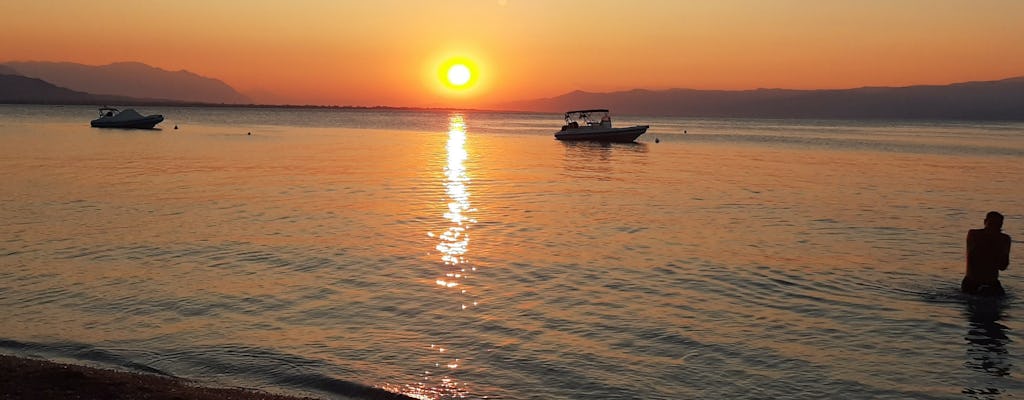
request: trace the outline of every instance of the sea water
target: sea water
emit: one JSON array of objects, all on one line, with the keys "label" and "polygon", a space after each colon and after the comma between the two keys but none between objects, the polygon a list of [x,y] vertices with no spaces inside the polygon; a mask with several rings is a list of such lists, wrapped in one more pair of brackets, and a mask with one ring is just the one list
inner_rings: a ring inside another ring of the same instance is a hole
[{"label": "sea water", "polygon": [[[562,115],[447,111],[142,107],[141,112],[165,115],[159,131],[90,129],[91,107],[0,106],[0,352],[177,376],[212,385],[253,387],[274,392],[333,398],[356,397],[365,386],[382,388],[419,398],[590,399],[787,398],[998,398],[1023,394],[1020,294],[1024,287],[1019,241],[1024,235],[1024,123],[744,120],[615,117],[616,125],[651,124],[638,144],[565,143],[552,140]],[[959,295],[965,234],[992,209],[1006,213],[1005,231],[1016,239],[1009,269],[1002,275],[1009,297],[996,303]]]}]

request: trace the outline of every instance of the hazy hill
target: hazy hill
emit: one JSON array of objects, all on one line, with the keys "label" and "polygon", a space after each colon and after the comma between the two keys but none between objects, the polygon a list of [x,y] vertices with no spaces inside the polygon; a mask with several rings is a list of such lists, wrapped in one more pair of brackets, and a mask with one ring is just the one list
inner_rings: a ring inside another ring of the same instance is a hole
[{"label": "hazy hill", "polygon": [[901,119],[968,119],[991,120],[1024,120],[1024,77],[994,81],[961,83],[943,86],[875,87],[841,90],[800,90],[766,89],[739,91],[726,91],[675,89],[654,91],[640,90],[606,93],[573,92],[556,97],[513,103],[502,107],[511,110],[554,112],[586,108],[608,108],[617,114],[696,117],[796,118]]},{"label": "hazy hill", "polygon": [[0,75],[18,75],[18,73],[14,70],[9,67],[0,64]]},{"label": "hazy hill", "polygon": [[22,103],[45,104],[98,104],[109,98],[71,90],[56,86],[39,79],[7,74],[0,65],[0,103]]},{"label": "hazy hill", "polygon": [[184,70],[173,72],[135,62],[122,62],[99,66],[94,66],[64,62],[7,62],[0,65],[5,66],[24,76],[38,78],[62,87],[95,94],[165,99],[191,102],[248,104],[250,100],[220,80],[204,77]]},{"label": "hazy hill", "polygon": [[54,85],[37,78],[33,78],[17,75],[6,74],[7,70],[0,66],[0,104],[73,104],[104,105],[169,104],[177,104],[177,102],[160,99],[143,99],[124,96],[104,95],[98,95],[72,90]]}]

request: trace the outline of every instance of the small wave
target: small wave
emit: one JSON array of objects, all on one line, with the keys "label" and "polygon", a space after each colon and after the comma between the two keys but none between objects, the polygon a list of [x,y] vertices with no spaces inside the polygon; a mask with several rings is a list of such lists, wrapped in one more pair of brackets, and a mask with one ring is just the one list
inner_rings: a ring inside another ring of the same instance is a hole
[{"label": "small wave", "polygon": [[[325,374],[309,370],[325,367],[316,361],[263,349],[241,346],[231,346],[164,353],[139,353],[140,357],[151,359],[140,361],[113,351],[86,344],[69,342],[41,343],[22,342],[14,340],[0,339],[0,352],[23,357],[51,360],[76,364],[83,363],[98,367],[187,379],[214,386],[231,386],[211,380],[205,377],[220,375],[229,376],[251,376],[254,382],[268,382],[269,386],[250,383],[245,386],[256,386],[260,390],[296,392],[344,396],[348,398],[374,400],[414,400],[410,397],[380,388],[330,377]],[[205,372],[200,376],[185,374],[173,374],[148,364],[166,364],[171,368]],[[244,383],[233,380],[233,384]]]},{"label": "small wave", "polygon": [[173,375],[156,368],[130,360],[115,353],[86,344],[68,342],[50,343],[31,343],[12,340],[0,339],[0,351],[10,352],[16,355],[34,358],[54,359],[94,363],[134,372],[139,372],[174,377]]}]

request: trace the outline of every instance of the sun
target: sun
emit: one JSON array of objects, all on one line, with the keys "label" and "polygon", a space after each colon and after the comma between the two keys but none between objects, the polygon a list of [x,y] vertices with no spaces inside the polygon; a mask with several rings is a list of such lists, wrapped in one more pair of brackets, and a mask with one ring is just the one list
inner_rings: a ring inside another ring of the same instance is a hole
[{"label": "sun", "polygon": [[459,63],[461,64],[455,64],[448,68],[447,75],[447,79],[449,84],[456,87],[461,87],[467,84],[470,80],[472,76],[472,73],[466,65]]},{"label": "sun", "polygon": [[461,92],[474,87],[478,79],[479,71],[477,64],[470,59],[465,57],[455,57],[442,62],[438,67],[437,73],[439,81],[447,88],[457,92]]}]

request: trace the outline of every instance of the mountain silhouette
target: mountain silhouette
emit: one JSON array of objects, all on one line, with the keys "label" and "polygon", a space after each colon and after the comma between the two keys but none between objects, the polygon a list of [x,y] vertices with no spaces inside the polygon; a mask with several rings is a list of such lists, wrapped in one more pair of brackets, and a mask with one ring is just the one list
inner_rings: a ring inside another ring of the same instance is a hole
[{"label": "mountain silhouette", "polygon": [[201,76],[188,71],[169,71],[136,62],[120,62],[99,66],[95,66],[66,62],[7,62],[0,65],[15,71],[20,75],[40,79],[68,89],[100,95],[108,95],[173,100],[186,102],[244,104],[249,102],[248,98],[220,80]]},{"label": "mountain silhouette", "polygon": [[1024,120],[1024,77],[993,81],[957,83],[943,86],[874,87],[838,90],[803,90],[765,89],[732,91],[687,89],[651,90],[640,89],[607,93],[576,91],[552,98],[524,101],[502,105],[502,109],[522,111],[561,112],[574,109],[597,108],[608,108],[618,114],[658,116],[740,118],[811,118],[834,119],[957,119],[980,120]]},{"label": "mountain silhouette", "polygon": [[141,99],[133,99],[121,96],[100,96],[59,87],[40,79],[8,74],[0,65],[0,103],[29,104],[109,104],[137,102]]}]

